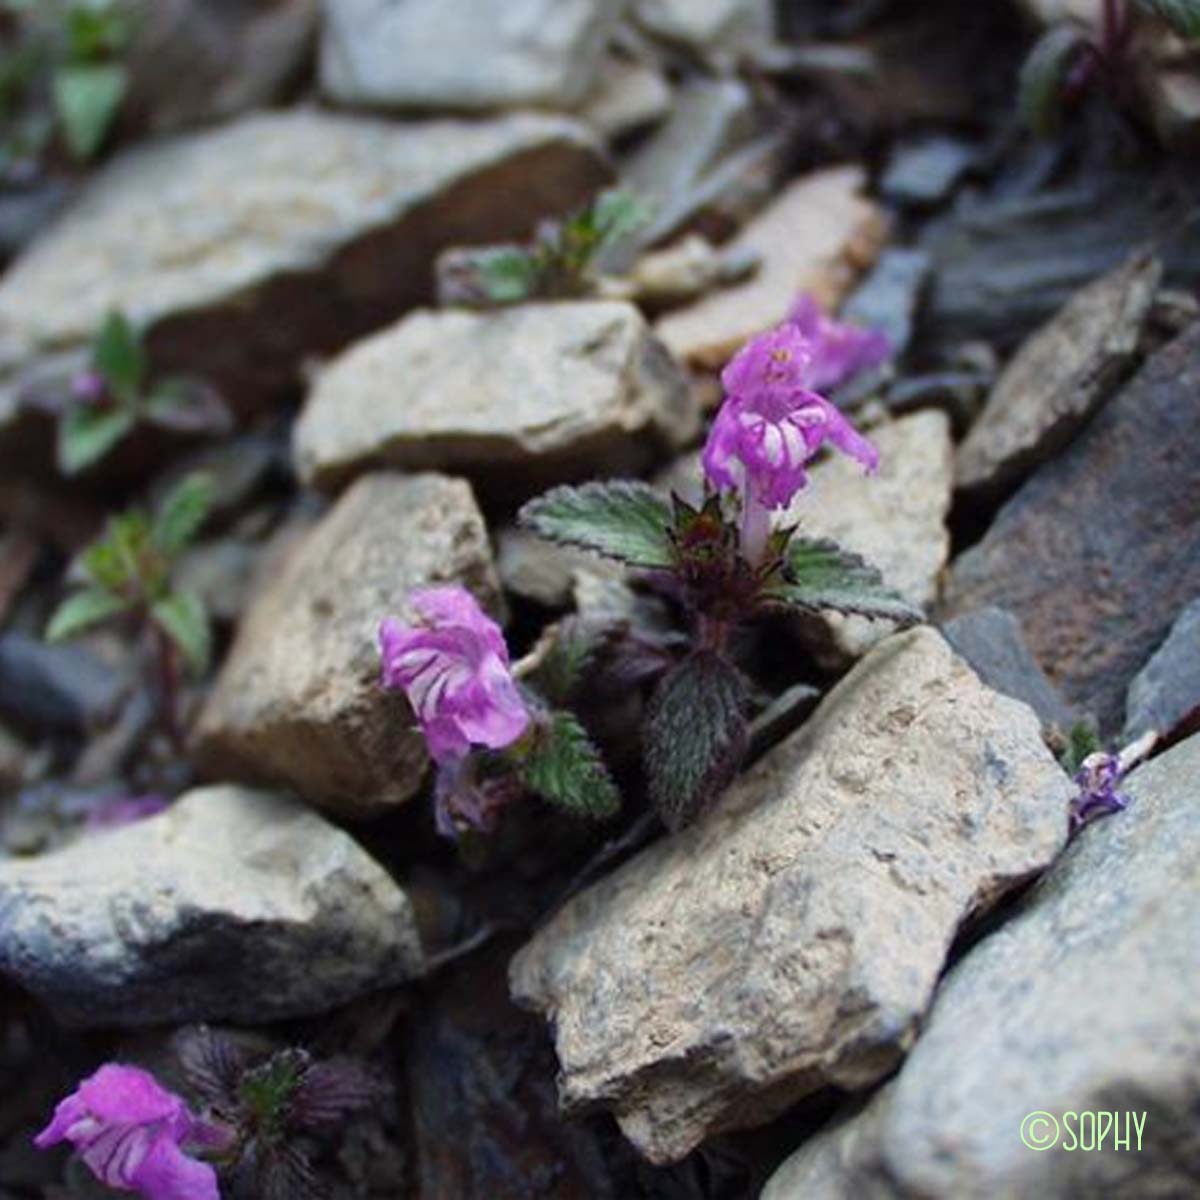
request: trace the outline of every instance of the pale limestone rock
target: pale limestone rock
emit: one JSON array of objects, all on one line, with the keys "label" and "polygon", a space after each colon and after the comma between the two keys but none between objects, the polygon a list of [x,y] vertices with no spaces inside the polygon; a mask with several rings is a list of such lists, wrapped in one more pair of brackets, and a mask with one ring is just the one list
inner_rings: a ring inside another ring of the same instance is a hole
[{"label": "pale limestone rock", "polygon": [[890,1073],[915,1039],[952,941],[963,922],[1048,865],[1063,845],[1071,785],[1042,742],[1038,720],[1026,706],[986,689],[936,632],[924,627],[884,642],[834,690],[807,724],[753,767],[699,823],[659,842],[566,905],[515,958],[509,975],[514,997],[551,1019],[561,1068],[560,1097],[567,1112],[598,1105],[612,1108],[626,1136],[653,1162],[677,1161],[714,1132],[764,1123],[794,1102],[828,1084],[856,1090]]},{"label": "pale limestone rock", "polygon": [[751,280],[708,297],[693,306],[664,316],[655,326],[660,337],[677,358],[706,367],[720,367],[743,342],[783,321],[802,292],[812,293],[825,309],[835,309],[861,273],[875,261],[886,237],[887,221],[880,207],[860,195],[866,178],[859,166],[830,168],[798,179],[750,223],[729,246],[731,254],[753,253],[762,256],[762,268]]},{"label": "pale limestone rock", "polygon": [[[898,1076],[862,1112],[819,1134],[781,1167],[763,1192],[763,1200],[960,1200],[1064,1200],[1102,1196],[1120,1200],[1192,1195],[1200,1169],[1195,1113],[1200,1102],[1200,1016],[1195,997],[1195,969],[1200,937],[1200,834],[1194,784],[1200,773],[1200,738],[1194,737],[1138,770],[1128,780],[1131,808],[1086,829],[1004,926],[972,950],[947,976],[919,1042]],[[1120,1123],[1100,1152],[1066,1148],[1087,1126],[1067,1123],[1065,1113],[1116,1112]],[[1057,1125],[1057,1148],[1033,1152],[1020,1140],[1024,1120],[1040,1111],[1054,1122],[1028,1127],[1031,1136],[1048,1139]],[[1129,1111],[1144,1118],[1141,1142],[1123,1120]],[[1114,1145],[1116,1132],[1130,1137],[1127,1149]]]},{"label": "pale limestone rock", "polygon": [[668,448],[686,443],[698,429],[698,412],[686,380],[634,307],[619,300],[528,304],[496,312],[420,311],[350,349],[320,375],[293,432],[296,470],[306,482],[332,490],[359,472],[379,464],[407,469],[444,469],[469,474],[480,486],[526,493],[573,476],[637,472]]},{"label": "pale limestone rock", "polygon": [[307,799],[353,817],[407,801],[420,787],[429,763],[424,741],[405,698],[379,686],[378,624],[388,615],[411,620],[410,593],[416,588],[447,582],[461,583],[493,611],[498,608],[498,588],[484,524],[468,484],[441,476],[379,473],[361,478],[313,529],[266,563],[258,589],[243,615],[235,641],[199,719],[193,740],[198,759],[215,775],[288,785]]},{"label": "pale limestone rock", "polygon": [[108,832],[94,834],[60,851],[27,861],[6,863],[0,877],[0,971],[48,1004],[60,1020],[78,1027],[126,1027],[192,1021],[264,1022],[321,1013],[374,989],[392,986],[423,971],[422,949],[409,900],[387,873],[347,834],[291,799],[231,785],[193,790],[160,815]]}]

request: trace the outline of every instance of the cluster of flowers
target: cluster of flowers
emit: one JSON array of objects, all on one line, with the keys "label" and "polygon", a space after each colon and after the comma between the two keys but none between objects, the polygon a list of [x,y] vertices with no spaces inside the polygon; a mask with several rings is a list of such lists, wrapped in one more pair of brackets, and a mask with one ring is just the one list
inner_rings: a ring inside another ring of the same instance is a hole
[{"label": "cluster of flowers", "polygon": [[[765,574],[771,543],[772,514],[787,507],[807,482],[807,466],[828,442],[874,471],[878,465],[878,452],[822,393],[885,360],[891,351],[885,336],[828,319],[813,299],[804,297],[782,326],[748,343],[728,365],[721,378],[727,395],[703,451],[703,469],[712,492],[727,494],[740,509],[739,553],[750,572]],[[527,743],[545,717],[514,680],[503,633],[462,587],[448,586],[416,592],[411,599],[419,619],[414,625],[385,619],[379,632],[383,686],[406,694],[437,766],[436,815],[439,832],[454,837],[465,828],[490,830],[500,809],[512,796],[512,780],[477,778],[475,749],[504,753]]]}]

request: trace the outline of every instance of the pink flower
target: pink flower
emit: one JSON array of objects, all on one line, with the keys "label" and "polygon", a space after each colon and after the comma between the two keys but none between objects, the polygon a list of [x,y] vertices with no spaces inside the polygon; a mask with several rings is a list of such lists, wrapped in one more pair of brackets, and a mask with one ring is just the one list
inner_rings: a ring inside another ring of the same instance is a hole
[{"label": "pink flower", "polygon": [[807,385],[815,390],[824,391],[834,389],[861,372],[881,365],[891,355],[891,345],[886,335],[876,330],[865,329],[827,317],[814,298],[806,294],[798,300],[788,319],[809,342],[812,356],[807,375]]},{"label": "pink flower", "polygon": [[380,634],[383,686],[404,691],[421,725],[432,757],[441,764],[463,758],[474,745],[500,750],[522,737],[531,719],[511,675],[508,652],[500,629],[479,607],[472,595],[459,586],[444,586],[415,592],[412,601],[425,624],[409,628],[390,618],[381,623]]},{"label": "pink flower", "polygon": [[51,1123],[35,1138],[35,1145],[42,1150],[65,1140],[72,1144],[96,1177],[108,1187],[136,1192],[150,1200],[220,1200],[215,1168],[187,1156],[182,1147],[185,1142],[194,1143],[206,1141],[206,1131],[180,1098],[161,1088],[151,1074],[134,1067],[106,1063],[57,1106]]},{"label": "pink flower", "polygon": [[711,430],[702,458],[705,475],[717,490],[738,492],[742,502],[742,551],[755,566],[760,562],[770,534],[770,511],[786,508],[807,482],[807,465],[828,441],[873,471],[878,468],[878,452],[859,434],[835,406],[812,389],[809,380],[813,359],[812,344],[795,324],[786,323],[744,345],[721,375],[727,397]]}]

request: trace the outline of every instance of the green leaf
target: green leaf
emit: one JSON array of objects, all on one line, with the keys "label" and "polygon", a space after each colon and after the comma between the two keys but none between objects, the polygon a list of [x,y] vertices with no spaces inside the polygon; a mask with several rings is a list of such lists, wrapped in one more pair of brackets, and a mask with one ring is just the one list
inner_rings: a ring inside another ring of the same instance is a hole
[{"label": "green leaf", "polygon": [[122,590],[135,580],[141,580],[145,569],[150,538],[150,524],[146,515],[134,509],[110,519],[104,536],[87,548],[83,555],[83,565],[90,578],[100,586],[109,590]]},{"label": "green leaf", "polygon": [[53,94],[56,113],[69,149],[77,160],[87,161],[100,149],[114,121],[127,90],[128,78],[126,70],[117,64],[68,66],[59,69],[53,77]]},{"label": "green leaf", "polygon": [[64,412],[58,423],[57,456],[59,469],[65,475],[75,475],[100,460],[131,432],[136,422],[135,414],[125,409],[96,410],[84,407],[75,407]]},{"label": "green leaf", "polygon": [[651,797],[667,827],[675,831],[691,823],[712,803],[736,773],[748,745],[748,693],[742,677],[728,661],[713,651],[700,649],[682,661],[664,677],[652,695],[643,730],[643,749]]},{"label": "green leaf", "polygon": [[200,529],[210,510],[214,497],[212,480],[207,474],[198,473],[187,476],[169,493],[158,508],[153,527],[153,539],[156,546],[165,554],[172,557],[181,552],[192,540]]},{"label": "green leaf", "polygon": [[151,610],[153,618],[166,635],[174,642],[196,674],[203,674],[208,664],[211,651],[211,635],[207,613],[199,597],[189,592],[172,593],[155,603]]},{"label": "green leaf", "polygon": [[599,237],[599,249],[604,247],[634,232],[647,222],[649,213],[639,197],[630,191],[617,189],[603,192],[593,204],[592,220]]},{"label": "green leaf", "polygon": [[1059,25],[1049,29],[1034,46],[1021,69],[1018,87],[1018,110],[1023,123],[1038,136],[1046,137],[1054,134],[1061,124],[1068,77],[1082,55],[1088,51],[1087,39],[1080,30],[1070,25]]},{"label": "green leaf", "polygon": [[1136,0],[1139,6],[1145,11],[1164,20],[1180,37],[1191,39],[1200,37],[1200,0]]},{"label": "green leaf", "polygon": [[92,358],[94,365],[103,377],[110,390],[124,401],[131,402],[138,397],[146,372],[145,357],[139,336],[123,313],[115,311],[110,313],[93,341]]},{"label": "green leaf", "polygon": [[1067,737],[1067,744],[1059,758],[1064,771],[1073,776],[1077,773],[1086,759],[1103,748],[1094,720],[1090,718],[1085,718],[1078,721],[1070,730]]},{"label": "green leaf", "polygon": [[532,749],[522,764],[523,779],[526,786],[544,800],[575,815],[600,819],[615,815],[620,810],[620,795],[598,751],[582,727],[572,715],[560,710],[552,715],[549,725],[539,732]]},{"label": "green leaf", "polygon": [[516,303],[530,298],[537,291],[537,269],[535,261],[529,252],[519,247],[504,246],[481,252],[477,260],[478,271],[483,290],[490,301],[497,304]]},{"label": "green leaf", "polygon": [[589,483],[579,487],[558,487],[527,503],[517,516],[520,523],[550,541],[586,548],[634,566],[649,569],[669,569],[675,560],[671,531],[673,516],[669,501],[646,484],[631,481]]},{"label": "green leaf", "polygon": [[552,704],[567,704],[595,661],[606,636],[612,632],[612,623],[571,615],[546,631],[548,642],[544,647],[532,680],[537,691]]},{"label": "green leaf", "polygon": [[68,597],[56,610],[47,626],[45,638],[48,642],[55,643],[69,639],[89,628],[123,611],[127,604],[120,596],[100,588],[87,588]]},{"label": "green leaf", "polygon": [[878,570],[867,563],[859,556],[843,549],[832,541],[793,538],[786,552],[782,576],[764,588],[763,599],[808,612],[832,611],[894,621],[904,626],[924,621],[924,614],[897,592],[885,584]]}]

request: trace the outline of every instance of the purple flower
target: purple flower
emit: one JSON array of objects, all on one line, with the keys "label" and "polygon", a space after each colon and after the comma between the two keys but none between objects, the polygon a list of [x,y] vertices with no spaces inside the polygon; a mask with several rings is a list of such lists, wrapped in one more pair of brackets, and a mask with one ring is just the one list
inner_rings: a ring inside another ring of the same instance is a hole
[{"label": "purple flower", "polygon": [[809,342],[812,357],[807,376],[807,386],[819,391],[835,389],[862,371],[877,367],[887,360],[892,350],[890,341],[882,332],[839,322],[825,315],[814,298],[806,294],[798,300],[788,319]]},{"label": "purple flower", "polygon": [[761,560],[770,532],[770,511],[786,508],[807,482],[807,465],[828,441],[873,471],[878,468],[878,453],[872,444],[860,435],[833,404],[812,390],[809,380],[813,357],[812,344],[796,325],[787,323],[749,342],[726,367],[721,377],[727,396],[711,430],[702,458],[705,474],[716,490],[738,492],[742,502],[742,552],[756,566]]},{"label": "purple flower", "polygon": [[77,372],[71,382],[72,399],[78,404],[87,407],[98,406],[107,399],[107,383],[103,375],[95,369],[88,369]]},{"label": "purple flower", "polygon": [[1124,776],[1126,768],[1120,756],[1100,751],[1089,755],[1080,766],[1074,780],[1080,790],[1070,806],[1070,832],[1075,833],[1094,818],[1123,810],[1128,807],[1131,798],[1117,790]]},{"label": "purple flower", "polygon": [[511,675],[508,652],[500,629],[479,607],[472,595],[459,586],[444,586],[415,592],[411,600],[426,624],[413,628],[389,618],[382,623],[379,633],[384,687],[404,691],[422,727],[432,758],[443,764],[463,758],[474,745],[500,750],[522,737],[531,719]]},{"label": "purple flower", "polygon": [[144,795],[107,797],[96,804],[88,811],[86,825],[90,832],[119,828],[161,813],[170,805],[170,799],[157,793]]},{"label": "purple flower", "polygon": [[150,1200],[220,1200],[214,1167],[187,1156],[182,1145],[209,1141],[207,1129],[191,1114],[183,1100],[160,1087],[151,1074],[134,1067],[106,1063],[57,1106],[51,1123],[35,1138],[35,1145],[42,1150],[65,1140],[72,1144],[96,1177],[108,1187],[136,1192]]}]

